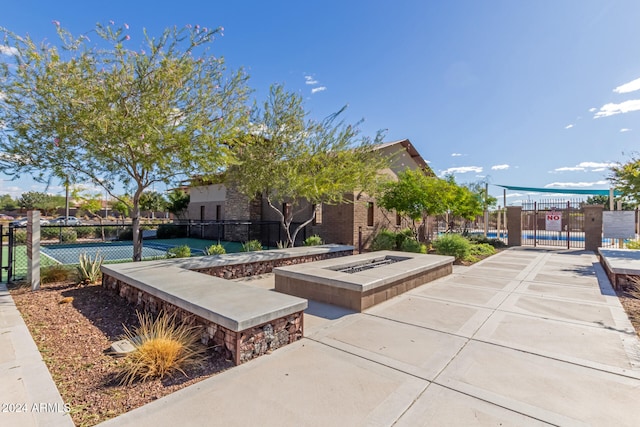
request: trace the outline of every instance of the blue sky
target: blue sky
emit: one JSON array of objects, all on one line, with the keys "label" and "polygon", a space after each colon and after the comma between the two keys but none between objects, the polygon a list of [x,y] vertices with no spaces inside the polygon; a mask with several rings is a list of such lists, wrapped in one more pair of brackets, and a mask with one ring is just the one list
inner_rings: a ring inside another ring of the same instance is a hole
[{"label": "blue sky", "polygon": [[[609,164],[627,160],[638,148],[640,106],[639,1],[549,0],[524,1],[500,0],[404,1],[331,1],[317,2],[281,1],[210,2],[120,1],[99,2],[8,0],[0,4],[0,25],[20,34],[28,33],[35,39],[56,41],[53,19],[77,35],[91,30],[97,22],[128,23],[133,48],[142,43],[142,27],[156,35],[169,26],[188,24],[224,28],[224,36],[214,45],[213,54],[224,56],[230,68],[243,67],[248,73],[257,98],[261,100],[272,83],[281,83],[304,96],[312,116],[320,119],[348,104],[347,121],[354,122],[364,118],[363,133],[373,136],[378,129],[386,129],[386,141],[409,138],[437,174],[454,173],[459,183],[487,180],[491,183],[532,187],[606,189]],[[0,194],[45,189],[26,177],[10,182],[0,172]],[[508,204],[537,195],[509,191]],[[490,192],[502,196],[502,190],[491,184]],[[54,182],[49,191],[62,191]]]}]

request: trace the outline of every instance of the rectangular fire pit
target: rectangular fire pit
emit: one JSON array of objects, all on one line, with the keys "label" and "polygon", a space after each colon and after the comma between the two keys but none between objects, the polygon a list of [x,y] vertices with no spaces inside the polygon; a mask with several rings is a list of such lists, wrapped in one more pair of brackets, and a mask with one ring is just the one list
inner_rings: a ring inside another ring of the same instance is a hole
[{"label": "rectangular fire pit", "polygon": [[359,312],[426,283],[447,275],[451,273],[454,258],[449,256],[417,254],[413,253],[388,251],[375,252],[284,267],[279,267],[274,269],[276,291],[304,298],[345,307]]}]

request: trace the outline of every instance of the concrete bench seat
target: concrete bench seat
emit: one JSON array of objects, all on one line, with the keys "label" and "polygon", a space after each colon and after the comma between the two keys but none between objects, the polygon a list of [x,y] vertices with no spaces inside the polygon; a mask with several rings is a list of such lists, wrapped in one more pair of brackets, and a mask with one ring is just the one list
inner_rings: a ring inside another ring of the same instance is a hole
[{"label": "concrete bench seat", "polygon": [[620,285],[628,283],[630,277],[640,277],[640,250],[608,248],[598,248],[597,252],[599,259],[613,286],[616,290],[620,289]]},{"label": "concrete bench seat", "polygon": [[307,306],[307,300],[296,297],[227,280],[271,272],[275,267],[344,256],[353,254],[354,246],[336,245],[316,246],[210,256],[103,265],[103,286],[145,310],[156,313],[162,310],[178,313],[180,319],[203,326],[203,342],[225,349],[237,365],[303,337],[303,313]]},{"label": "concrete bench seat", "polygon": [[103,266],[103,274],[112,277],[197,316],[236,332],[240,332],[307,309],[307,301],[303,299],[191,271],[171,265],[149,266],[144,263],[129,263]]}]

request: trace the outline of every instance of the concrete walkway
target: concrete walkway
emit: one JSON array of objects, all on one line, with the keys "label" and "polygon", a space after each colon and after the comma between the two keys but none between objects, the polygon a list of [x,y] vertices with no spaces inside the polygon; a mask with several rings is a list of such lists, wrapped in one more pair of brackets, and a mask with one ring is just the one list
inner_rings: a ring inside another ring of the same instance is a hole
[{"label": "concrete walkway", "polygon": [[[453,275],[434,281],[359,314],[311,301],[304,320],[307,338],[101,424],[104,426],[191,426],[214,425],[304,426],[537,425],[630,425],[638,425],[640,407],[640,343],[594,254],[590,252],[512,248],[471,267],[456,267]],[[267,288],[272,286],[271,276],[245,282]],[[0,390],[5,387],[8,371],[2,363],[0,373]],[[5,415],[0,412],[0,425],[15,425]],[[5,360],[4,344],[0,348],[0,360]],[[6,311],[0,311],[1,323]]]},{"label": "concrete walkway", "polygon": [[[452,276],[435,281],[359,314],[312,302],[305,318],[306,338],[273,353],[196,384],[103,424],[107,426],[239,425],[282,426],[345,426],[368,425],[390,426],[451,425],[637,425],[640,415],[640,343],[593,252],[510,249],[471,267],[457,268]],[[256,285],[269,287],[268,280],[254,280]]]}]

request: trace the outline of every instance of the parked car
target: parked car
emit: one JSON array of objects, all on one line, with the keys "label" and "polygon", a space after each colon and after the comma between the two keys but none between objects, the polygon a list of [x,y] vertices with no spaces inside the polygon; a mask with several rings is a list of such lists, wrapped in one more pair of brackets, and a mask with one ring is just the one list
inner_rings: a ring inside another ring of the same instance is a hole
[{"label": "parked car", "polygon": [[14,217],[13,217],[9,215],[4,214],[0,214],[0,220],[14,220]]},{"label": "parked car", "polygon": [[65,220],[65,216],[60,216],[50,221],[49,223],[59,225],[57,224],[66,225],[80,225],[82,224],[81,220],[76,217],[72,216],[66,217],[66,223]]},{"label": "parked car", "polygon": [[[26,217],[21,219],[13,221],[9,224],[15,227],[25,227],[27,224],[27,219]],[[41,218],[40,221],[40,225],[49,225],[49,220]]]}]

